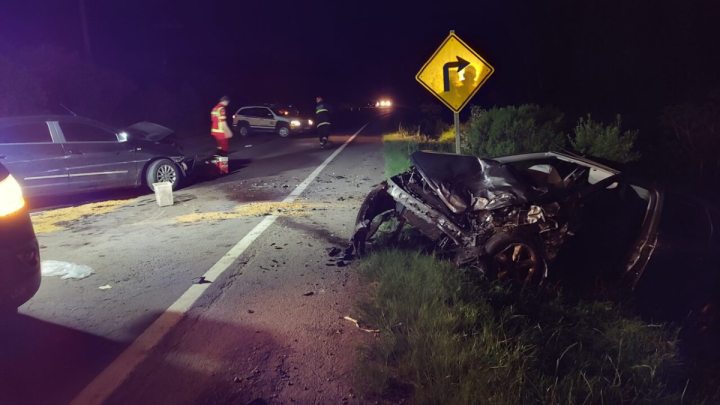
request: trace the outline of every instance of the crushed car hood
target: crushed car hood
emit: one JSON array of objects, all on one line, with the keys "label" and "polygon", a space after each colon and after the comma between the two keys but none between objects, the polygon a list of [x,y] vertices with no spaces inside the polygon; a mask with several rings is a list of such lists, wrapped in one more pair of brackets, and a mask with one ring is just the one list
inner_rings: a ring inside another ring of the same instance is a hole
[{"label": "crushed car hood", "polygon": [[[482,209],[494,209],[516,204],[526,203],[531,199],[532,193],[531,188],[518,178],[510,166],[491,159],[482,159],[472,156],[422,151],[411,154],[411,161],[426,181],[438,194],[442,198],[449,200],[458,198],[462,199],[469,194],[473,206]],[[465,207],[457,207],[459,211],[463,211]]]},{"label": "crushed car hood", "polygon": [[166,127],[152,122],[142,121],[125,128],[124,130],[134,137],[140,139],[155,142],[160,141],[174,133],[174,131]]}]

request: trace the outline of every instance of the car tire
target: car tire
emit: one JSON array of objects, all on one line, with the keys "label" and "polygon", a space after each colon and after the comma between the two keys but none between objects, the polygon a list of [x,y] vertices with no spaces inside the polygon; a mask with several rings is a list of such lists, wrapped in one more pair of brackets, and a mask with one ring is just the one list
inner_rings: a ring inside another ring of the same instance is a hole
[{"label": "car tire", "polygon": [[[368,247],[369,239],[373,237],[380,224],[375,222],[376,218],[380,218],[383,214],[394,211],[396,203],[388,193],[384,186],[381,185],[372,190],[368,195],[362,204],[358,212],[356,219],[355,231],[351,240],[356,254],[361,257],[368,253]],[[380,221],[385,221],[382,217]]]},{"label": "car tire", "polygon": [[290,134],[290,128],[286,125],[279,125],[277,129],[277,132],[279,136],[284,138],[289,136]]},{"label": "car tire", "polygon": [[241,137],[247,137],[250,133],[250,129],[248,124],[246,123],[241,123],[238,125],[239,129],[238,132]]},{"label": "car tire", "polygon": [[152,162],[147,168],[145,172],[145,178],[146,184],[151,191],[154,191],[153,184],[158,182],[167,181],[172,183],[172,189],[175,190],[179,187],[181,181],[182,173],[177,165],[169,159],[159,159]]},{"label": "car tire", "polygon": [[514,233],[499,233],[491,237],[484,246],[487,276],[493,279],[510,282],[523,287],[540,286],[546,281],[546,264],[541,250],[538,243],[532,238]]}]

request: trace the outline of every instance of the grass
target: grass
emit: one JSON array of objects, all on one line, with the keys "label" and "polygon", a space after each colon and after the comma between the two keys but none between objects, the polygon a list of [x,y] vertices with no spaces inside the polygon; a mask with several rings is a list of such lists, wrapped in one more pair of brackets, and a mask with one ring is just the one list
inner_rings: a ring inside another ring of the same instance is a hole
[{"label": "grass", "polygon": [[583,302],[565,303],[561,297],[547,297],[537,293],[518,292],[464,273],[451,264],[432,257],[405,251],[385,251],[369,257],[361,266],[362,275],[373,287],[372,293],[358,305],[363,321],[381,330],[380,339],[363,350],[359,378],[369,398],[391,401],[409,400],[414,403],[492,403],[505,404],[528,403],[646,403],[650,404],[712,402],[720,399],[717,388],[706,394],[702,382],[690,381],[682,364],[677,344],[677,329],[667,325],[651,325],[627,312],[620,305],[607,302]]},{"label": "grass", "polygon": [[397,132],[386,135],[383,138],[384,145],[383,149],[385,164],[385,173],[388,178],[407,170],[411,165],[409,157],[414,152],[420,150],[431,150],[449,152],[454,151],[454,143],[455,139],[454,134],[451,130],[444,132],[437,140],[417,133],[411,133],[401,127]]}]

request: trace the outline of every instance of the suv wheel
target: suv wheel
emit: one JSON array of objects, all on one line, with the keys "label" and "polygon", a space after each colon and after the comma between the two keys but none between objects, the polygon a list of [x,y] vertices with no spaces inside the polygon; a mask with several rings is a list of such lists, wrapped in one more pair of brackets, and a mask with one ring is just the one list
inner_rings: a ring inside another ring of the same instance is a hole
[{"label": "suv wheel", "polygon": [[151,191],[154,191],[153,184],[159,182],[168,182],[172,183],[172,189],[176,190],[180,183],[181,177],[181,173],[177,165],[169,159],[160,159],[151,163],[146,170],[146,184]]},{"label": "suv wheel", "polygon": [[284,137],[288,137],[290,134],[290,130],[288,126],[284,125],[280,125],[277,131],[279,136]]},{"label": "suv wheel", "polygon": [[249,127],[247,123],[240,123],[239,126],[239,132],[240,136],[245,137],[247,137],[249,134]]}]

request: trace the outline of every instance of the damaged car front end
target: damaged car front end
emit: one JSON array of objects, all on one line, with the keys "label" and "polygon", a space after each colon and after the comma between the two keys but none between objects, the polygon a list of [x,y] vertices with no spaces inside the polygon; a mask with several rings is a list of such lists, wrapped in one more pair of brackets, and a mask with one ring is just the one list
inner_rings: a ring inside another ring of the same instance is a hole
[{"label": "damaged car front end", "polygon": [[614,289],[632,292],[652,316],[678,319],[693,313],[707,318],[703,323],[717,325],[717,307],[720,300],[720,262],[716,253],[720,247],[720,215],[707,204],[683,194],[672,194],[630,179],[618,170],[588,159],[568,153],[550,152],[509,156],[493,159],[429,152],[416,152],[411,156],[412,168],[380,184],[370,192],[359,210],[352,242],[356,252],[362,256],[378,246],[395,243],[406,225],[415,229],[428,240],[433,251],[452,260],[459,266],[475,267],[488,276],[524,286],[560,281],[572,286],[614,285]]}]

